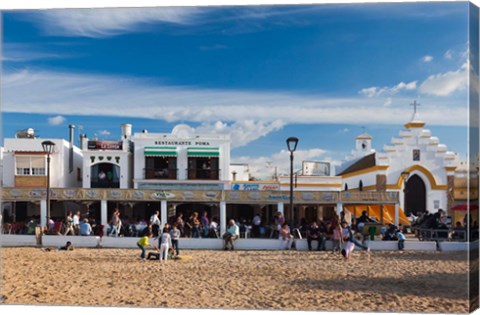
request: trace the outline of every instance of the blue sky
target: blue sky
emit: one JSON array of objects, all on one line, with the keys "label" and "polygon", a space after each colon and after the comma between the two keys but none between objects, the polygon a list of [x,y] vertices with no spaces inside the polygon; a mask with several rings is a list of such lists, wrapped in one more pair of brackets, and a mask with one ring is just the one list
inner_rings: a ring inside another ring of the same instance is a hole
[{"label": "blue sky", "polygon": [[365,131],[372,135],[374,148],[379,152],[411,117],[413,99],[421,103],[418,111],[432,133],[451,150],[464,157],[467,149],[466,139],[468,90],[468,2],[447,3],[330,4],[273,6],[185,7],[118,9],[75,9],[3,11],[2,93],[3,137],[13,137],[16,130],[33,127],[42,138],[68,138],[68,124],[74,124],[90,137],[119,139],[121,123],[133,123],[133,131],[168,132],[178,123],[187,123],[202,133],[228,133],[232,139],[232,163],[247,163],[261,177],[270,172],[264,165],[269,161],[286,171],[289,161],[284,141],[289,135],[300,138],[296,161],[309,160],[340,162],[353,148],[355,136]]}]

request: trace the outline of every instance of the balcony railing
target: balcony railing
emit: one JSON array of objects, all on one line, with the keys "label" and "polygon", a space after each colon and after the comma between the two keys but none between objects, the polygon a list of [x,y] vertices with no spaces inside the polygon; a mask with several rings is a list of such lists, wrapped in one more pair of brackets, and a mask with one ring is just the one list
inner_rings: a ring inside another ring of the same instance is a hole
[{"label": "balcony railing", "polygon": [[145,168],[144,171],[145,179],[177,179],[177,173],[178,169],[157,168]]},{"label": "balcony railing", "polygon": [[220,173],[220,169],[213,169],[193,168],[189,168],[188,170],[187,168],[188,175],[188,179],[212,180],[218,180],[219,178]]},{"label": "balcony railing", "polygon": [[111,179],[113,180],[104,179],[102,180],[97,177],[92,177],[90,187],[93,188],[118,188],[120,187],[120,183],[118,179]]}]

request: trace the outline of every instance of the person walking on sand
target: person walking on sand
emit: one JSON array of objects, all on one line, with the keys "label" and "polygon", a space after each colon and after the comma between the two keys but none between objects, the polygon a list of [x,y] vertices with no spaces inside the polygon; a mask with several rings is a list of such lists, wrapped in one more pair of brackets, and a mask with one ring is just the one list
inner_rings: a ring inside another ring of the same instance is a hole
[{"label": "person walking on sand", "polygon": [[162,233],[159,239],[160,259],[166,262],[168,258],[169,248],[173,247],[172,246],[171,236],[169,232],[168,228],[164,228]]},{"label": "person walking on sand", "polygon": [[174,248],[177,256],[179,255],[179,241],[181,233],[179,229],[178,228],[176,223],[174,223],[171,230],[170,231],[171,240],[172,244],[172,248]]},{"label": "person walking on sand", "polygon": [[137,245],[141,250],[141,252],[140,259],[144,260],[146,259],[145,257],[146,249],[144,249],[148,246],[151,246],[149,242],[149,238],[153,237],[151,233],[148,234],[142,237],[138,240]]}]

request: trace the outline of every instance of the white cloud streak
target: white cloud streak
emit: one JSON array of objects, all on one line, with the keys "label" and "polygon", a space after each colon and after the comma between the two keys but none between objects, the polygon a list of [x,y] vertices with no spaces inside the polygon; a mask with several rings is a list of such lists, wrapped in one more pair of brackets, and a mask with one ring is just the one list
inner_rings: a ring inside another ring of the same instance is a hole
[{"label": "white cloud streak", "polygon": [[426,55],[422,57],[422,61],[425,63],[429,63],[434,60],[433,56],[429,55]]},{"label": "white cloud streak", "polygon": [[[411,98],[396,98],[394,103],[407,105],[400,108],[384,106],[384,99],[356,97],[346,98],[325,97],[320,95],[298,94],[285,92],[209,89],[202,89],[197,87],[154,85],[147,81],[123,77],[40,71],[22,71],[4,73],[3,78],[3,112],[10,112],[64,115],[90,115],[163,119],[170,122],[192,121],[207,124],[214,124],[218,122],[237,122],[227,127],[221,123],[214,128],[220,129],[225,128],[232,130],[252,124],[254,129],[266,132],[277,130],[285,124],[299,123],[310,124],[323,123],[368,124],[403,124],[411,115],[409,106]],[[423,109],[422,117],[431,124],[450,125],[465,125],[467,113],[457,110],[464,107],[464,103],[449,99],[422,99]],[[246,134],[240,142],[248,141],[253,135]]]},{"label": "white cloud streak", "polygon": [[468,83],[468,63],[465,63],[461,68],[455,71],[451,71],[430,76],[420,85],[419,90],[420,93],[425,94],[439,96],[447,96],[455,92],[460,91],[466,90]]},{"label": "white cloud streak", "polygon": [[113,36],[136,31],[140,25],[155,23],[164,23],[182,25],[192,24],[197,15],[202,12],[201,8],[191,7],[160,7],[156,8],[117,8],[113,9],[109,8],[103,9],[62,9],[37,11],[31,15],[31,19],[37,19],[44,32],[49,35],[62,36],[79,36],[96,38]]},{"label": "white cloud streak", "polygon": [[405,90],[410,91],[415,90],[417,86],[417,81],[413,81],[408,83],[401,82],[396,85],[392,87],[373,87],[365,88],[359,91],[360,94],[366,96],[370,98],[381,96],[391,96]]},{"label": "white cloud streak", "polygon": [[48,118],[48,121],[49,125],[56,126],[63,124],[66,120],[66,118],[62,116],[58,115],[58,116]]}]

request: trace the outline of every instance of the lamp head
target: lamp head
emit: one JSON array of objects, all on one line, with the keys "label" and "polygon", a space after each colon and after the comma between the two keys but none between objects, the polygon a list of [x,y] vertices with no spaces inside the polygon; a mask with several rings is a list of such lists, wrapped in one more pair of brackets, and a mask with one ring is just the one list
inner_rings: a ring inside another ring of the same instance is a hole
[{"label": "lamp head", "polygon": [[49,140],[47,140],[42,142],[42,146],[45,153],[50,154],[53,152],[55,145],[55,143]]},{"label": "lamp head", "polygon": [[295,151],[299,140],[295,137],[290,137],[286,140],[288,149],[290,152],[294,152]]}]

